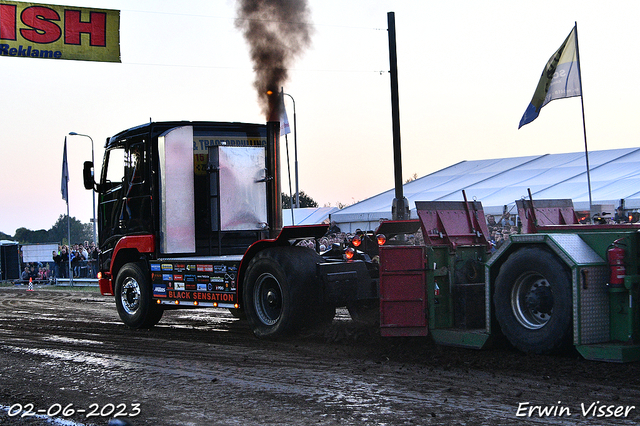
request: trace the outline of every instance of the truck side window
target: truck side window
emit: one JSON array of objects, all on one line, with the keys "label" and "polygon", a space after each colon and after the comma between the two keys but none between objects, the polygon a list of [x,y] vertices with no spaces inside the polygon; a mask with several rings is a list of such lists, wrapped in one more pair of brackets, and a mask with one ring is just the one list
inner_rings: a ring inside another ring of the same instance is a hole
[{"label": "truck side window", "polygon": [[108,156],[106,162],[106,168],[104,176],[105,183],[121,183],[124,181],[125,163],[125,152],[123,148],[111,149],[113,150],[108,151]]},{"label": "truck side window", "polygon": [[144,179],[143,170],[142,170],[144,163],[144,144],[137,144],[131,146],[129,150],[129,156],[125,160],[125,169],[128,180],[130,185],[143,183]]},{"label": "truck side window", "polygon": [[145,147],[144,143],[135,143],[128,147],[128,152],[125,158],[124,170],[125,172],[125,183],[123,188],[124,196],[124,205],[121,217],[125,224],[129,232],[142,232],[152,228],[151,218],[151,200],[145,179]]}]

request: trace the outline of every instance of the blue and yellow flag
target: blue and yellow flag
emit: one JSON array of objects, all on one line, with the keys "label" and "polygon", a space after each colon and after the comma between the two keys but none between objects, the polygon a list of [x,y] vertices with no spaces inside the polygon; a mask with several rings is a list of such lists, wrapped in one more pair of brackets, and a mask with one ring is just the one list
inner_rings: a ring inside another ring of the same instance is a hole
[{"label": "blue and yellow flag", "polygon": [[280,136],[282,136],[291,133],[289,122],[284,103],[284,98],[285,97],[281,96],[280,120]]},{"label": "blue and yellow flag", "polygon": [[62,199],[68,203],[68,189],[69,173],[67,159],[67,140],[65,136],[63,155],[61,187]]},{"label": "blue and yellow flag", "polygon": [[573,29],[560,47],[548,61],[543,71],[539,82],[533,97],[520,122],[519,128],[531,122],[538,117],[541,108],[551,101],[557,99],[573,97],[581,95],[581,89],[577,45],[577,31],[575,25]]}]

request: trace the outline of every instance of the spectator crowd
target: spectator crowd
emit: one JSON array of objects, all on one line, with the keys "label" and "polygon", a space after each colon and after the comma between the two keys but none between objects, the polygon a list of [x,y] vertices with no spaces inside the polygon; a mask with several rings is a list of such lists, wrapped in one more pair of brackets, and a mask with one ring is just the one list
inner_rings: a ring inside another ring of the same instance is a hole
[{"label": "spectator crowd", "polygon": [[96,278],[98,270],[98,258],[99,250],[93,242],[86,241],[82,244],[75,244],[70,247],[67,245],[59,245],[57,250],[52,251],[52,258],[51,262],[33,262],[23,263],[23,269],[21,275],[21,281],[37,280],[40,281],[53,281],[58,278],[69,278],[70,272],[73,278]]},{"label": "spectator crowd", "polygon": [[509,239],[509,235],[518,233],[517,219],[512,216],[509,212],[505,212],[497,222],[494,215],[487,215],[486,218],[489,235],[489,242],[491,245],[492,251],[498,249],[505,241]]}]

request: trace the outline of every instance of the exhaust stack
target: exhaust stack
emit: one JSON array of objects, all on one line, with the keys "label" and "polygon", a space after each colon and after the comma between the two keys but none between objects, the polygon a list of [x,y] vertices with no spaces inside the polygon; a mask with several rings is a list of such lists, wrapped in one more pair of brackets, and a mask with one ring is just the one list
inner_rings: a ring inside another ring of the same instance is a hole
[{"label": "exhaust stack", "polygon": [[267,182],[267,214],[269,225],[269,238],[276,238],[280,232],[283,226],[282,205],[282,199],[280,175],[279,143],[280,129],[280,121],[271,121],[267,123],[267,167],[268,171]]}]

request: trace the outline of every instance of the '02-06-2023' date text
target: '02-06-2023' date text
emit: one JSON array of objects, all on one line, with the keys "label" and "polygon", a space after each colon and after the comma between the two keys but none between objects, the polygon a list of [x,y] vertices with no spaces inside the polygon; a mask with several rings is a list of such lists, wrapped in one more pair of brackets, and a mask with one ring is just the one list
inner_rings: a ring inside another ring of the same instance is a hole
[{"label": "'02-06-2023' date text", "polygon": [[56,417],[60,416],[65,417],[70,417],[76,415],[81,415],[86,418],[97,417],[134,417],[140,415],[140,403],[135,403],[127,404],[123,403],[117,404],[109,403],[102,405],[95,403],[91,404],[86,408],[76,408],[74,404],[63,405],[59,403],[52,404],[47,408],[37,409],[34,403],[23,404],[17,403],[10,406],[7,413],[9,417],[28,417],[41,416]]}]

